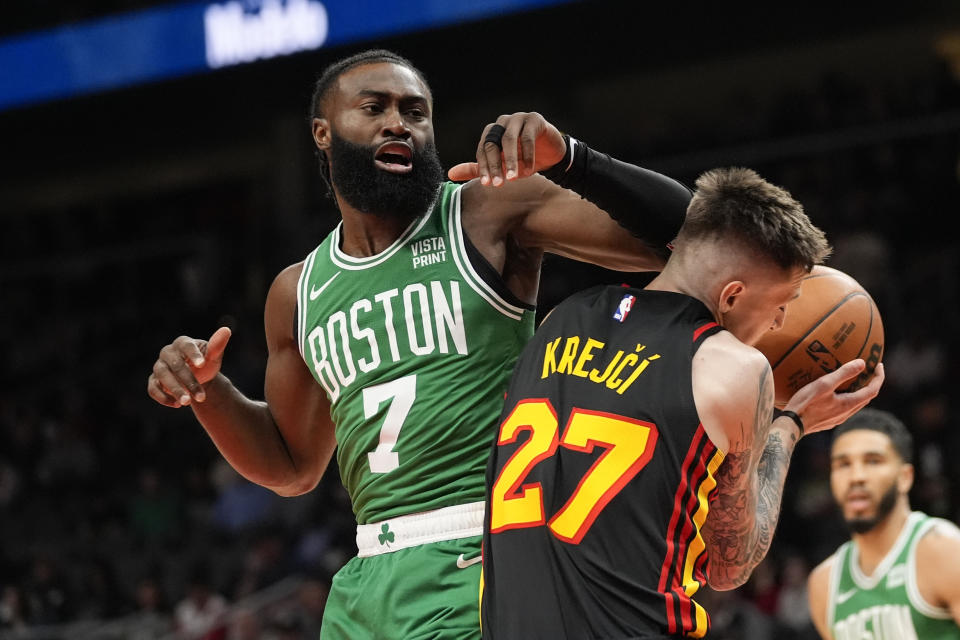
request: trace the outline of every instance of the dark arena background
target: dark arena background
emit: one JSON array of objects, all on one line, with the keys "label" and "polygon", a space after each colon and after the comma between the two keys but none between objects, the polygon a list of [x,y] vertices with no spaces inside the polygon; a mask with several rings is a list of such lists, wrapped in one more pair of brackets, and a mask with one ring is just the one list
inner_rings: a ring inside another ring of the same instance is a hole
[{"label": "dark arena background", "polygon": [[[353,516],[334,467],[313,493],[285,499],[242,479],[226,465],[189,410],[163,409],[146,395],[146,380],[160,347],[182,334],[205,338],[224,323],[234,329],[223,370],[245,394],[262,398],[264,297],[275,273],[304,257],[340,219],[317,174],[306,114],[313,82],[325,64],[360,49],[383,46],[407,56],[424,72],[434,91],[437,146],[445,167],[472,158],[483,127],[503,112],[536,111],[593,147],[692,184],[701,171],[723,165],[750,166],[797,197],[836,247],[829,264],[856,277],[874,297],[885,320],[887,383],[873,405],[898,412],[916,438],[918,471],[911,506],[956,522],[960,517],[960,407],[952,385],[960,373],[960,244],[953,229],[960,209],[960,2],[881,3],[661,3],[594,1],[365,2],[317,0],[167,4],[148,0],[37,0],[0,6],[0,372],[0,639],[316,638],[329,578],[355,551]],[[828,433],[802,440],[788,477],[781,522],[771,552],[746,586],[733,592],[699,594],[714,622],[709,638],[815,639],[804,596],[805,576],[847,536],[829,493]],[[292,19],[325,11],[327,33],[301,33],[298,42],[253,42],[251,35],[220,33],[221,49],[202,58],[203,21],[217,11],[249,26],[269,12]],[[598,282],[644,283],[643,275],[608,272],[548,255],[544,265],[539,315],[573,291]],[[208,617],[218,622],[202,633],[188,633]]]}]

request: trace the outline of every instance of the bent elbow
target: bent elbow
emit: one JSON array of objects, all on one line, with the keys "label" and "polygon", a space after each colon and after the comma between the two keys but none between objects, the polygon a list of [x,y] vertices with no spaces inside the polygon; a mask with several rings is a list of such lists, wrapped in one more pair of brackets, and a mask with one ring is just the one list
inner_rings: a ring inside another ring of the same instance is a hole
[{"label": "bent elbow", "polygon": [[712,589],[716,591],[728,591],[733,590],[742,586],[748,581],[750,574],[741,572],[734,575],[721,575],[723,576],[714,575],[715,572],[708,572],[707,577],[707,585]]},{"label": "bent elbow", "polygon": [[296,497],[311,492],[319,483],[319,476],[315,477],[311,476],[300,477],[289,483],[284,485],[266,487],[281,497]]}]

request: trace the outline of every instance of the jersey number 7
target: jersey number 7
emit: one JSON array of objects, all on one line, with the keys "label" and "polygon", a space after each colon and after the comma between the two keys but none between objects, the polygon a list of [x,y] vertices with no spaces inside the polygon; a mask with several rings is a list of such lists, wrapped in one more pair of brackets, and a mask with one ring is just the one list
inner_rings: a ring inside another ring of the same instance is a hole
[{"label": "jersey number 7", "polygon": [[[522,431],[530,431],[530,436],[507,461],[493,485],[490,497],[490,518],[491,534],[511,529],[546,525],[557,538],[573,544],[578,544],[605,506],[651,460],[659,433],[653,424],[618,415],[573,408],[561,440],[559,436],[559,421],[553,405],[546,399],[532,399],[519,402],[501,426],[497,445],[514,443]],[[558,446],[590,455],[597,445],[606,449],[581,479],[576,489],[561,509],[546,520],[541,485],[537,482],[523,483],[527,476],[538,463],[556,454]]]}]

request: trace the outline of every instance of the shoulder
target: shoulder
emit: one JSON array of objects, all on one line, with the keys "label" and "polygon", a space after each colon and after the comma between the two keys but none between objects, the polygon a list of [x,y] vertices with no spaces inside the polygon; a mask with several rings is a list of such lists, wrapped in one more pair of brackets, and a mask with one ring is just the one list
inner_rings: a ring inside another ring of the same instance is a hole
[{"label": "shoulder", "polygon": [[285,268],[276,275],[269,290],[268,297],[282,296],[283,297],[292,296],[295,300],[297,285],[304,266],[304,262],[300,261]]},{"label": "shoulder", "polygon": [[915,558],[916,583],[920,593],[924,600],[936,607],[953,607],[960,604],[960,528],[948,521],[935,518],[916,543]]},{"label": "shoulder", "polygon": [[815,593],[821,593],[826,594],[829,584],[831,574],[837,561],[837,553],[835,552],[817,565],[810,573],[807,579],[808,589],[810,590],[811,596]]},{"label": "shoulder", "polygon": [[831,638],[828,620],[829,614],[828,609],[830,605],[830,584],[831,576],[838,554],[834,553],[814,568],[807,578],[807,595],[810,614],[813,622],[818,631],[823,638]]},{"label": "shoulder", "polygon": [[768,361],[759,351],[741,342],[728,332],[721,331],[705,339],[693,358],[692,373],[695,400],[698,411],[703,419],[727,425],[753,424],[760,401],[766,389],[772,385],[772,375]]},{"label": "shoulder", "polygon": [[285,268],[274,278],[267,295],[264,313],[264,319],[268,337],[281,337],[285,339],[293,336],[293,319],[296,315],[297,299],[297,285],[304,265],[302,261]]},{"label": "shoulder", "polygon": [[921,563],[929,562],[931,567],[952,567],[960,574],[960,529],[952,522],[938,518],[931,518],[926,530],[918,540],[916,546],[917,560]]}]

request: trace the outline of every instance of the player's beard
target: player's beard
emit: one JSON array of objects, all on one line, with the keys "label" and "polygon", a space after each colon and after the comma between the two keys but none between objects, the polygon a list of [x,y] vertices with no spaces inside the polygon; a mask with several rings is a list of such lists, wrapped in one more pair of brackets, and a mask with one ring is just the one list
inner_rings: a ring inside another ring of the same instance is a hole
[{"label": "player's beard", "polygon": [[365,213],[386,217],[412,218],[424,214],[436,198],[438,188],[444,175],[436,148],[433,143],[428,143],[421,149],[414,148],[411,159],[412,169],[408,173],[397,174],[379,169],[374,162],[377,146],[368,146],[352,143],[332,134],[330,152],[331,179],[338,195],[354,208]]},{"label": "player's beard", "polygon": [[863,534],[872,530],[879,524],[885,520],[892,511],[896,504],[899,494],[896,481],[894,481],[886,492],[882,496],[877,506],[876,511],[872,517],[846,519],[845,524],[852,533]]}]

